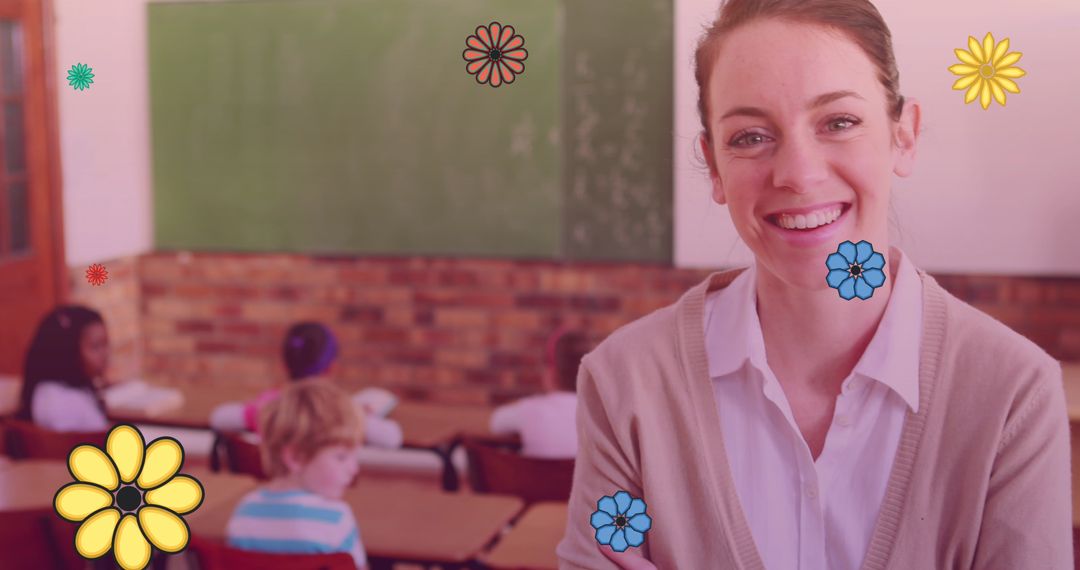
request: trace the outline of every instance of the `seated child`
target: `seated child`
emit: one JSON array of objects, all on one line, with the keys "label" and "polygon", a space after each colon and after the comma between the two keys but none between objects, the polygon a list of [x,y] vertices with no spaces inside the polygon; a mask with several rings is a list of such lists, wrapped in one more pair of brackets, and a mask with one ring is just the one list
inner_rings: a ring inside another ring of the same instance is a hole
[{"label": "seated child", "polygon": [[490,430],[497,434],[519,433],[522,443],[522,455],[539,458],[575,458],[577,451],[576,416],[576,381],[578,368],[581,360],[588,351],[585,337],[582,333],[560,329],[549,338],[545,358],[545,372],[543,378],[544,394],[529,397],[498,407],[492,416]]},{"label": "seated child", "polygon": [[260,412],[262,466],[271,479],[267,484],[246,494],[239,502],[226,527],[227,544],[235,548],[265,552],[306,554],[344,552],[350,553],[359,569],[366,569],[366,555],[352,509],[341,498],[358,471],[357,451],[363,440],[363,420],[344,392],[332,384],[324,382],[304,382],[290,385]]},{"label": "seated child", "polygon": [[[287,332],[283,348],[284,359],[291,382],[322,380],[330,381],[329,372],[338,353],[338,343],[330,329],[323,324],[311,322],[302,322],[292,326]],[[210,424],[214,430],[233,432],[246,430],[258,434],[257,416],[260,409],[279,395],[282,387],[273,387],[246,403],[230,403],[219,406],[211,413]],[[365,433],[366,443],[383,448],[401,448],[403,438],[400,426],[397,422],[377,416],[369,410],[365,410]]]},{"label": "seated child", "polygon": [[56,431],[106,431],[110,426],[101,394],[109,357],[109,345],[107,332],[102,316],[94,310],[82,306],[68,305],[58,307],[46,315],[39,324],[25,358],[20,402],[16,417],[21,420],[30,421],[43,428]]}]

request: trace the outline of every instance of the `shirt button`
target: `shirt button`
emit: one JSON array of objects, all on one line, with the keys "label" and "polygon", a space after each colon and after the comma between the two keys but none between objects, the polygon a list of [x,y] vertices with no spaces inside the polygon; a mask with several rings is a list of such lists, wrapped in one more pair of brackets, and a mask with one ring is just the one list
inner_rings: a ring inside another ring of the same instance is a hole
[{"label": "shirt button", "polygon": [[838,426],[845,427],[851,424],[848,416],[841,414],[836,417],[836,422]]},{"label": "shirt button", "polygon": [[816,498],[817,494],[817,488],[812,484],[807,484],[805,491],[808,497],[812,498]]}]

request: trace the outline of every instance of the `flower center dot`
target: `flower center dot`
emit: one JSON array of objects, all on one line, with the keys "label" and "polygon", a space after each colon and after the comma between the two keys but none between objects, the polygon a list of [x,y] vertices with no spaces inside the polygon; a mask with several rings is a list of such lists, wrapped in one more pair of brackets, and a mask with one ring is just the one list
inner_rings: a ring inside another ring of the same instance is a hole
[{"label": "flower center dot", "polygon": [[620,528],[626,526],[626,520],[625,516],[620,515],[615,518],[615,525]]},{"label": "flower center dot", "polygon": [[857,277],[861,275],[862,271],[861,267],[857,264],[855,264],[850,267],[850,273],[853,277]]},{"label": "flower center dot", "polygon": [[991,78],[994,74],[994,68],[989,64],[983,64],[979,69],[980,75],[985,78]]},{"label": "flower center dot", "polygon": [[127,486],[120,489],[116,496],[116,505],[123,511],[135,511],[140,505],[142,501],[142,497],[139,491],[133,486]]},{"label": "flower center dot", "polygon": [[501,57],[501,51],[498,49],[491,49],[489,53],[489,56],[491,60],[498,61]]}]

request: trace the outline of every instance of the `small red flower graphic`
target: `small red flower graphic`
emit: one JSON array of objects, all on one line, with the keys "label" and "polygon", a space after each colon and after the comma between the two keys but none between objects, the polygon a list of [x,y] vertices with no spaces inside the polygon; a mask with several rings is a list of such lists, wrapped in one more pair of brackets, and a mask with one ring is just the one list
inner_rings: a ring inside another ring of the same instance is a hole
[{"label": "small red flower graphic", "polygon": [[492,22],[487,26],[477,26],[475,34],[467,37],[466,42],[468,49],[464,50],[463,57],[467,62],[466,71],[474,76],[479,84],[487,83],[496,88],[505,83],[512,83],[517,75],[524,72],[524,61],[528,55],[527,50],[523,48],[525,38],[516,34],[513,26],[504,26],[497,22]]},{"label": "small red flower graphic", "polygon": [[87,269],[86,273],[87,281],[92,285],[97,286],[103,284],[107,279],[108,273],[103,265],[97,264],[93,264]]}]

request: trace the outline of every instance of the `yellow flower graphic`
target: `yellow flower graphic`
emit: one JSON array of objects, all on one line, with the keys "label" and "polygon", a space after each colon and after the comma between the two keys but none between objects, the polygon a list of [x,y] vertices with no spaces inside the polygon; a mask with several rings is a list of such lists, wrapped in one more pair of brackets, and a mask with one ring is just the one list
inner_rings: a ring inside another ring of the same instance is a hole
[{"label": "yellow flower graphic", "polygon": [[978,98],[984,110],[990,106],[991,97],[1004,107],[1006,103],[1005,91],[1020,93],[1019,86],[1012,80],[1027,75],[1024,70],[1013,66],[1023,55],[1019,52],[1008,52],[1010,39],[1006,38],[996,45],[991,33],[987,33],[981,45],[973,36],[969,36],[968,44],[969,50],[955,49],[955,54],[962,63],[952,65],[947,69],[954,74],[963,76],[952,85],[954,90],[967,89],[964,104],[968,104]]},{"label": "yellow flower graphic", "polygon": [[79,445],[69,453],[68,468],[75,481],[60,488],[54,498],[54,508],[63,519],[81,523],[75,537],[76,550],[86,559],[97,559],[113,548],[115,559],[124,570],[141,570],[149,563],[152,545],[165,552],[176,553],[187,547],[189,536],[188,525],[179,515],[194,511],[201,505],[204,495],[203,487],[197,479],[186,475],[176,475],[183,461],[183,447],[172,437],[161,437],[144,446],[145,441],[140,431],[132,425],[119,424],[108,433],[105,450],[93,445]]}]

